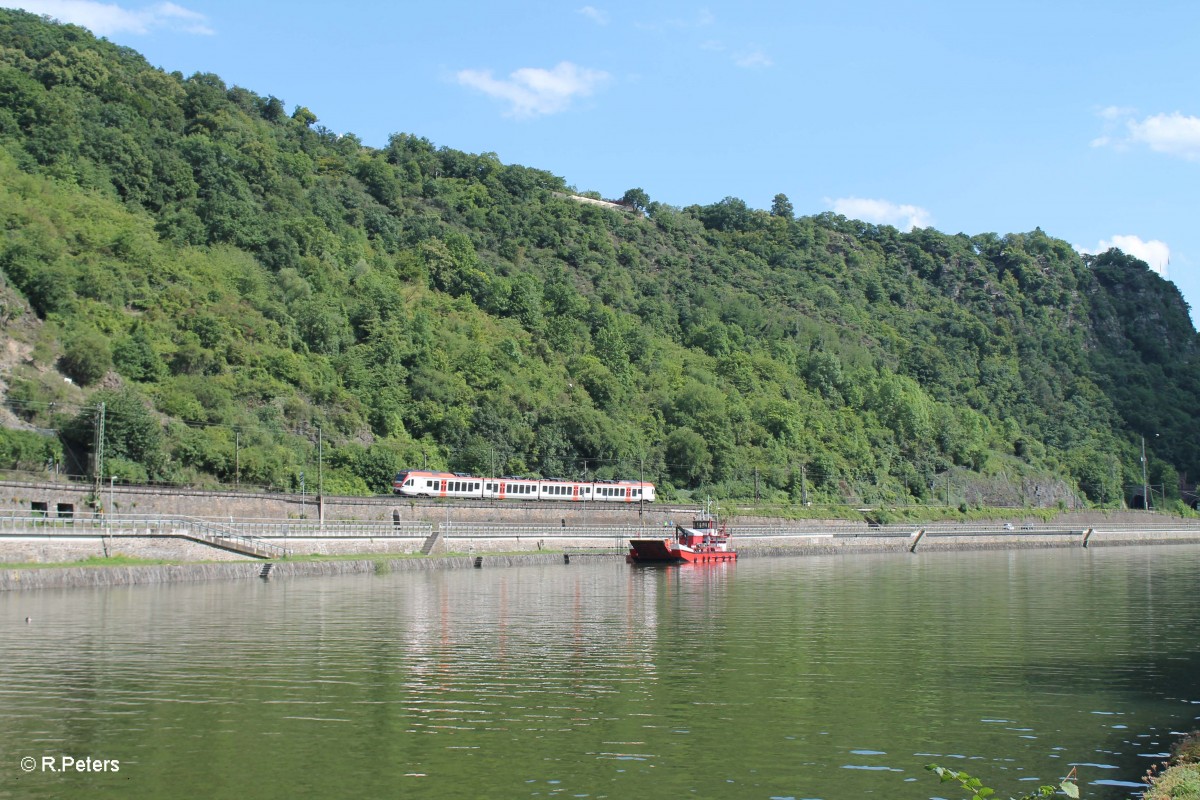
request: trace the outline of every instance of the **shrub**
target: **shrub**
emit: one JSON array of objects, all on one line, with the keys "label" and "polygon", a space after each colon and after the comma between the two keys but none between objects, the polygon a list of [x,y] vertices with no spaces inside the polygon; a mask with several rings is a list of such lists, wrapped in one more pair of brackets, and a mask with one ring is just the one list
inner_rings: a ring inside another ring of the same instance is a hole
[{"label": "shrub", "polygon": [[62,371],[80,385],[89,386],[104,377],[112,366],[112,353],[107,338],[95,330],[87,330],[74,335],[65,343],[64,352],[58,363]]}]

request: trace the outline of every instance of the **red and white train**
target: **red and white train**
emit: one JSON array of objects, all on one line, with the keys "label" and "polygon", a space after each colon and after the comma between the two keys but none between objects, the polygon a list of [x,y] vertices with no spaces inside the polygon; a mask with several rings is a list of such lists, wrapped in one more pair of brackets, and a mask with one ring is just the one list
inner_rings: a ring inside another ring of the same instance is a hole
[{"label": "red and white train", "polygon": [[415,497],[495,499],[504,500],[538,500],[572,502],[621,502],[625,503],[652,502],[656,499],[655,485],[649,482],[620,480],[604,481],[580,481],[545,479],[526,479],[509,477],[487,478],[457,473],[411,470],[397,474],[393,483],[394,494]]}]

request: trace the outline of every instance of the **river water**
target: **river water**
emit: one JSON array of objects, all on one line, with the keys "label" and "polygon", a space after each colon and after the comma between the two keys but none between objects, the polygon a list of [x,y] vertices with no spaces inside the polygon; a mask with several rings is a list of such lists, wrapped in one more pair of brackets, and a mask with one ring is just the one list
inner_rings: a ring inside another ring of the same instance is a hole
[{"label": "river water", "polygon": [[0,595],[0,797],[479,798],[959,798],[922,768],[930,761],[969,772],[1008,797],[1057,780],[1075,768],[1086,798],[1129,798],[1146,768],[1200,718],[1200,546],[1110,548],[766,558],[705,567],[647,568],[596,558],[543,566],[13,593]]}]

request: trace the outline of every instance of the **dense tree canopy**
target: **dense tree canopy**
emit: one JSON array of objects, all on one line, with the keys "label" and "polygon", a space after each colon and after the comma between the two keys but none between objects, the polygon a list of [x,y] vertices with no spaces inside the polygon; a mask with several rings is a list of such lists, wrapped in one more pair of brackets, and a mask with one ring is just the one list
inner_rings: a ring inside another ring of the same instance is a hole
[{"label": "dense tree canopy", "polygon": [[[0,310],[10,338],[30,352],[4,376],[9,407],[27,427],[57,431],[76,464],[86,464],[96,404],[106,402],[111,463],[128,479],[249,483],[296,489],[322,452],[326,491],[382,492],[396,468],[419,465],[508,474],[653,478],[671,493],[902,502],[929,497],[945,474],[981,487],[976,499],[1054,500],[1020,487],[1057,481],[1092,502],[1120,502],[1140,480],[1139,437],[1147,436],[1153,482],[1177,492],[1178,473],[1199,474],[1197,337],[1178,292],[1140,262],[1115,251],[1089,258],[1041,232],[950,236],[928,229],[904,233],[827,214],[797,218],[786,195],[761,212],[737,197],[681,209],[652,201],[640,188],[622,200],[644,215],[575,201],[563,178],[399,133],[381,150],[321,127],[313,111],[203,75],[163,74],[132,51],[23,12],[0,10]],[[57,457],[14,432],[6,438],[10,467]]]}]

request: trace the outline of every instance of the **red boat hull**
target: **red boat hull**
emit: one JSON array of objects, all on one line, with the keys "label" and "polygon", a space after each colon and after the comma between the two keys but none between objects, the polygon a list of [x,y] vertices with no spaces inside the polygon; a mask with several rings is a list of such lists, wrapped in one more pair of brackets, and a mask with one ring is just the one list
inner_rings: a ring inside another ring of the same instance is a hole
[{"label": "red boat hull", "polygon": [[630,563],[665,564],[683,564],[687,563],[704,564],[737,561],[736,551],[713,548],[697,548],[681,547],[678,542],[671,539],[636,539],[630,541],[631,547],[627,559]]}]

